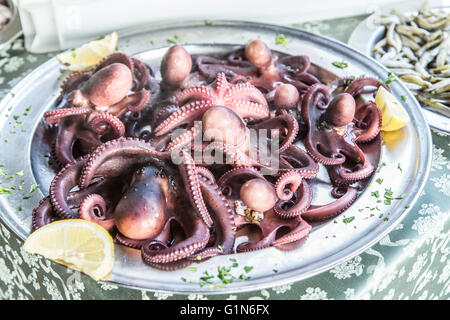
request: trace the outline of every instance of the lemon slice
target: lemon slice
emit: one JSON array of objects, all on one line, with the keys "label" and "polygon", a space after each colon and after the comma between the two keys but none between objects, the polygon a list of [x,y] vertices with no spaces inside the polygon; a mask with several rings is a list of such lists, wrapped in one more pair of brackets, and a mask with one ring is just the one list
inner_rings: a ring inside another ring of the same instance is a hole
[{"label": "lemon slice", "polygon": [[88,70],[97,64],[105,57],[112,53],[116,50],[118,39],[118,34],[114,32],[97,40],[92,41],[78,48],[69,50],[57,55],[56,58],[60,63],[72,71],[84,71]]},{"label": "lemon slice", "polygon": [[387,90],[384,87],[380,86],[378,90],[375,98],[375,102],[378,107],[381,111],[382,115],[382,125],[381,130],[386,131],[394,131],[399,129],[403,127],[410,122],[410,118],[406,111],[400,102]]},{"label": "lemon slice", "polygon": [[113,241],[109,233],[102,227],[97,224],[81,219],[68,219],[54,222],[47,225],[37,230],[31,234],[25,242],[24,247],[25,251],[38,254],[74,269],[85,273],[98,281],[106,278],[111,271],[113,263],[114,253],[114,248]]}]

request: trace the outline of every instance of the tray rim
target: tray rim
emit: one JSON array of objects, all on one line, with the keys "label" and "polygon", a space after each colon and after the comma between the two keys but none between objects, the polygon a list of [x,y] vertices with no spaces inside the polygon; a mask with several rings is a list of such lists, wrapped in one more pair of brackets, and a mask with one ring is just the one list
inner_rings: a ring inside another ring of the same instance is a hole
[{"label": "tray rim", "polygon": [[[219,294],[246,292],[289,283],[305,279],[330,269],[340,263],[354,257],[374,245],[383,237],[395,228],[398,223],[408,214],[411,208],[402,211],[404,212],[382,230],[374,237],[369,234],[361,238],[357,243],[347,247],[343,251],[347,252],[342,256],[341,251],[332,255],[341,255],[341,257],[323,266],[299,275],[293,270],[279,274],[277,280],[266,281],[267,277],[247,282],[240,288],[230,287],[214,291],[205,289],[195,290],[189,290],[148,288],[144,288],[156,292],[160,291],[165,292],[169,291],[174,293],[185,294],[191,293],[212,295]],[[273,32],[281,32],[302,37],[313,37],[317,41],[323,43],[330,43],[341,48],[341,49],[372,62],[387,73],[389,70],[377,62],[371,57],[364,56],[361,52],[343,43],[328,37],[311,33],[297,28],[243,21],[221,20],[215,20],[213,24],[217,26],[244,27],[253,27],[267,29]],[[419,154],[419,160],[421,176],[418,177],[419,183],[415,182],[416,190],[414,194],[407,196],[411,207],[420,195],[428,178],[431,166],[431,150],[432,146],[431,139],[431,134],[429,126],[425,126],[420,132],[424,142],[426,151]],[[121,37],[126,37],[145,32],[166,29],[171,29],[182,26],[187,27],[198,27],[204,25],[204,21],[192,20],[194,21],[183,21],[176,23],[166,23],[147,25],[118,31]],[[58,65],[54,57],[39,66],[20,81],[11,91],[26,85],[26,80],[30,78],[41,68],[48,67],[53,64]],[[107,281],[127,287],[141,289],[145,287],[131,284],[126,284],[119,276],[114,279]],[[423,109],[419,107],[417,101],[410,101],[416,107],[410,111],[415,112],[418,117],[424,119]],[[4,220],[3,213],[0,216],[2,222],[12,234],[23,240]],[[366,238],[371,238],[366,241],[364,246],[356,248],[360,241]],[[2,105],[6,105],[8,98],[6,96],[0,104],[0,112]],[[397,85],[404,87],[399,81]]]}]

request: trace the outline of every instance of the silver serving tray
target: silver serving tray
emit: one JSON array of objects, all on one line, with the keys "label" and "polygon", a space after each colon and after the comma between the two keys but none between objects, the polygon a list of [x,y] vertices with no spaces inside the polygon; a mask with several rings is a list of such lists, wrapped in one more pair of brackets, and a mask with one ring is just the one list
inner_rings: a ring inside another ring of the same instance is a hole
[{"label": "silver serving tray", "polygon": [[[337,218],[314,227],[307,239],[296,250],[286,251],[270,248],[249,253],[220,256],[195,264],[196,272],[185,269],[164,272],[148,266],[142,262],[139,251],[116,245],[114,266],[109,280],[126,286],[181,293],[227,293],[254,290],[304,279],[329,269],[369,248],[395,227],[407,213],[420,194],[428,175],[431,162],[431,136],[421,108],[408,90],[398,81],[391,84],[395,96],[405,95],[407,99],[405,106],[412,121],[403,129],[385,137],[386,142],[378,156],[386,165],[373,177],[365,190],[348,210]],[[332,71],[338,77],[365,75],[386,79],[388,70],[370,58],[337,41],[296,29],[258,23],[222,21],[216,21],[211,25],[206,25],[202,22],[194,22],[142,27],[120,33],[119,50],[134,55],[156,67],[169,45],[167,41],[177,35],[180,43],[187,44],[187,49],[194,54],[228,51],[234,45],[241,45],[252,39],[262,39],[273,49],[290,54],[307,54],[316,66]],[[10,174],[23,170],[23,191],[0,197],[0,218],[10,231],[24,240],[30,232],[32,210],[48,192],[48,187],[54,172],[48,170],[39,147],[43,113],[50,108],[58,93],[61,80],[60,66],[56,59],[52,58],[25,77],[0,104],[0,163],[6,166],[2,169]],[[231,266],[230,257],[237,259],[238,267],[231,270],[235,276],[242,275],[244,266],[254,266],[249,274],[250,280],[238,280],[221,288],[199,287],[198,280],[204,271],[217,275],[217,266]],[[327,202],[329,189],[326,171],[322,169],[313,185],[314,203]],[[395,195],[405,194],[403,200],[395,200],[391,206],[378,205],[371,193],[379,189],[381,198],[385,187],[391,187]],[[10,130],[15,122],[12,116],[21,114],[31,105],[28,116],[22,118],[26,132],[11,134]],[[285,46],[275,45],[276,33],[284,33],[290,42]],[[22,197],[33,184],[39,184],[39,189],[32,193],[32,198],[23,201]],[[346,60],[350,64],[347,69],[337,69],[331,62]],[[356,217],[351,223],[343,223],[343,217]],[[378,178],[385,180],[381,186],[373,180]],[[381,210],[372,211],[365,206],[376,207]],[[378,218],[380,214],[390,219]],[[16,210],[20,204],[23,211]],[[400,162],[402,171],[397,168]],[[6,137],[8,143],[3,142]]]},{"label": "silver serving tray", "polygon": [[18,10],[13,1],[11,0],[6,0],[7,4],[12,12],[12,16],[8,24],[3,27],[0,31],[0,49],[4,47],[9,44],[20,36],[22,35],[22,29],[20,20]]},{"label": "silver serving tray", "polygon": [[[360,51],[370,57],[374,57],[373,48],[377,42],[381,40],[385,32],[385,28],[386,27],[374,24],[375,13],[364,20],[355,28],[348,41],[348,45]],[[450,118],[444,116],[444,115],[422,108],[424,112],[427,122],[433,127],[446,132],[450,132]],[[450,13],[450,7],[439,7],[440,10],[446,10]]]}]

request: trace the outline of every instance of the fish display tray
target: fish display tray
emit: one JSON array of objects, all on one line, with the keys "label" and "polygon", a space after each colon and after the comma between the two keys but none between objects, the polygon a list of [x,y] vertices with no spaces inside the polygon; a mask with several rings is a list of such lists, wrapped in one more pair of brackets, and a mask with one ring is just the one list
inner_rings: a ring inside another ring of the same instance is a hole
[{"label": "fish display tray", "polygon": [[[191,265],[196,268],[196,273],[186,268],[168,271],[156,269],[143,263],[139,251],[115,244],[115,259],[109,281],[128,286],[180,293],[226,293],[256,290],[311,277],[355,256],[376,243],[399,223],[419,196],[428,176],[431,163],[431,134],[420,106],[406,87],[397,81],[390,85],[396,97],[403,95],[408,98],[405,107],[411,119],[410,123],[401,130],[383,136],[384,142],[378,156],[382,164],[375,174],[366,182],[365,187],[353,205],[338,217],[314,226],[308,237],[295,250],[283,251],[273,247],[253,252],[219,256]],[[215,21],[207,26],[202,20],[175,24],[146,26],[119,32],[119,50],[142,60],[157,69],[162,57],[170,44],[167,40],[176,38],[192,54],[213,54],[226,52],[253,39],[260,39],[273,49],[288,54],[300,54],[309,56],[315,68],[327,77],[369,76],[386,79],[388,70],[372,59],[337,41],[296,29],[264,24],[232,21]],[[22,240],[30,234],[32,213],[42,197],[48,194],[48,188],[55,172],[49,169],[42,146],[43,142],[43,113],[51,107],[59,93],[61,80],[61,67],[56,59],[52,58],[25,77],[0,103],[0,131],[2,141],[0,159],[4,172],[21,172],[23,191],[0,196],[0,218],[9,230]],[[198,280],[205,271],[215,275],[219,266],[231,266],[230,258],[236,259],[237,267],[230,272],[237,277],[242,273],[251,278],[220,286],[199,286]],[[330,184],[325,168],[321,167],[319,175],[311,184],[314,196],[313,205],[329,201]],[[385,188],[391,188],[395,196],[403,195],[389,205],[380,204],[372,194],[379,191],[381,199]],[[27,111],[28,115],[21,118],[22,124],[15,134],[11,133],[16,122],[14,116]],[[284,34],[289,43],[277,46],[275,39],[278,33]],[[333,61],[348,61],[348,67],[342,70],[332,65]],[[36,185],[40,187],[23,200],[23,195]]]},{"label": "fish display tray", "polygon": [[[374,57],[374,51],[372,50],[377,42],[381,40],[385,32],[385,27],[374,24],[375,13],[361,22],[352,33],[348,41],[348,45],[360,51],[370,57]],[[425,117],[429,125],[433,127],[446,132],[450,132],[450,118],[438,113],[423,108]],[[444,10],[450,14],[450,7],[440,7],[435,9]],[[409,12],[408,14],[413,12]]]}]

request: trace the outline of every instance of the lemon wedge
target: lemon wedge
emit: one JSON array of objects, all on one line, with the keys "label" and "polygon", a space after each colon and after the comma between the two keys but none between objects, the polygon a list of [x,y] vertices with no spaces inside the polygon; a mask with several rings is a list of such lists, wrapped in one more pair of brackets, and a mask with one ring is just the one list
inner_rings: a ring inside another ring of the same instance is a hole
[{"label": "lemon wedge", "polygon": [[42,227],[31,234],[24,243],[24,248],[26,252],[39,254],[47,258],[76,270],[83,272],[91,277],[96,281],[106,279],[112,269],[114,254],[114,247],[112,238],[108,232],[102,227],[97,224],[81,219],[68,219],[54,222]]},{"label": "lemon wedge", "polygon": [[394,131],[399,129],[403,127],[410,122],[410,118],[406,111],[400,102],[387,90],[384,87],[380,86],[378,90],[375,98],[375,102],[377,106],[381,111],[382,115],[382,124],[381,131]]},{"label": "lemon wedge", "polygon": [[116,50],[118,39],[118,34],[115,32],[85,44],[78,48],[74,48],[57,55],[56,59],[69,70],[74,71],[85,71],[90,69],[98,63],[105,57],[111,54]]}]

